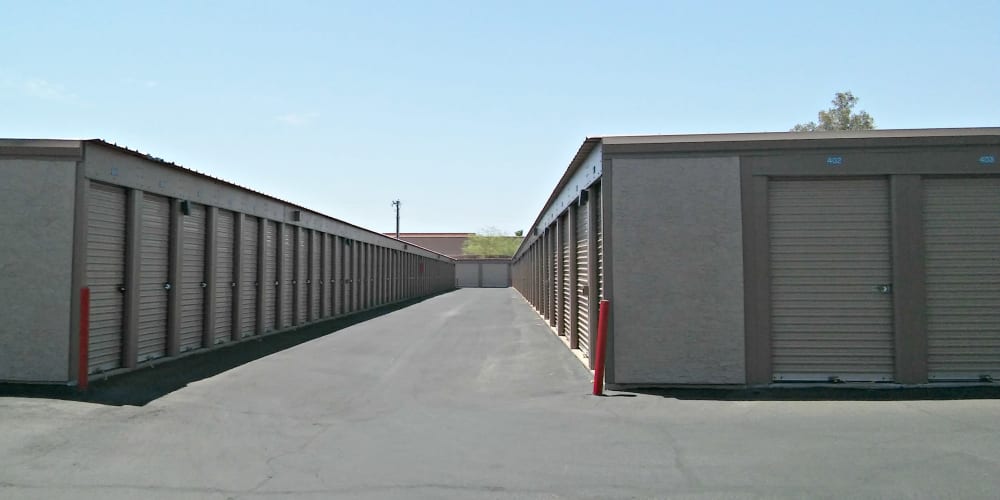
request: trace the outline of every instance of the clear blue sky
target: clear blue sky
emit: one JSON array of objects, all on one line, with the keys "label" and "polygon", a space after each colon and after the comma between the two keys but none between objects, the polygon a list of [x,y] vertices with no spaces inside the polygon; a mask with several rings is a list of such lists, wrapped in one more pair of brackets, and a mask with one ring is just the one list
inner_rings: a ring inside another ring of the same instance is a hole
[{"label": "clear blue sky", "polygon": [[1000,126],[1000,1],[991,1],[595,2],[488,2],[184,1],[71,2],[2,0],[0,39],[0,137],[102,138],[283,198],[377,231],[393,230],[392,199],[402,199],[403,231],[475,231],[490,225],[509,232],[529,226],[583,139],[592,135],[780,131],[816,117],[837,91],[852,90],[880,128]]}]

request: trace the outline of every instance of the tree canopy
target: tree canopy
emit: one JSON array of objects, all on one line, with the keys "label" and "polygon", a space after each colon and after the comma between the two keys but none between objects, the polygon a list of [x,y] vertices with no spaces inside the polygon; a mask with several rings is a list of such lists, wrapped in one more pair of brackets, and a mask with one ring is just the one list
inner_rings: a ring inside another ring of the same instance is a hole
[{"label": "tree canopy", "polygon": [[463,253],[466,255],[473,255],[481,257],[512,257],[520,245],[522,238],[521,236],[510,236],[493,227],[482,229],[479,233],[470,236],[463,245]]},{"label": "tree canopy", "polygon": [[850,92],[837,92],[831,103],[833,107],[827,110],[818,112],[818,122],[810,122],[797,125],[790,130],[796,132],[828,131],[845,130],[871,130],[875,128],[873,117],[863,110],[853,114],[853,109],[859,100]]}]

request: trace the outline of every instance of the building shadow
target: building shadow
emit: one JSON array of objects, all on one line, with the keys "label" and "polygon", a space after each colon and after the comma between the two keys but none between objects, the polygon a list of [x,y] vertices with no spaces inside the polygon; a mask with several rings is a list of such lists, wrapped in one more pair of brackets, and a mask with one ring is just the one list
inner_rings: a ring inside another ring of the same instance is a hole
[{"label": "building shadow", "polygon": [[109,377],[92,375],[88,390],[82,393],[74,386],[34,384],[0,383],[0,397],[22,397],[67,400],[117,406],[143,406],[161,397],[200,380],[214,376],[252,361],[337,332],[346,328],[455,291],[449,290],[435,294],[357,313],[352,315],[309,324],[287,332],[264,335],[208,350],[196,351],[180,358],[162,359],[152,363],[144,363],[134,371]]},{"label": "building shadow", "polygon": [[905,387],[834,387],[826,386],[743,388],[738,389],[686,388],[642,388],[626,389],[626,392],[649,395],[681,400],[748,401],[898,401],[1000,399],[1000,386],[996,385],[932,387],[927,386]]}]

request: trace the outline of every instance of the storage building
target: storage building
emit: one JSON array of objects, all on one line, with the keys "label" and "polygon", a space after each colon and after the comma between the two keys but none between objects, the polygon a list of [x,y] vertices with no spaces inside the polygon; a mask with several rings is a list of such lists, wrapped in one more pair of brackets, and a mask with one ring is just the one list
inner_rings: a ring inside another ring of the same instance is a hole
[{"label": "storage building", "polygon": [[556,331],[588,357],[597,322],[597,300],[611,301],[606,382],[612,387],[672,385],[757,386],[778,383],[976,383],[1000,380],[1000,133],[1000,128],[982,128],[588,138],[580,147],[514,258],[514,285]]},{"label": "storage building", "polygon": [[[114,375],[151,362],[279,331],[455,288],[454,261],[445,256],[131,150],[99,141],[2,139],[0,143],[0,232],[0,376],[0,382],[75,383],[80,371]],[[81,346],[81,330],[89,334],[89,341]]]}]

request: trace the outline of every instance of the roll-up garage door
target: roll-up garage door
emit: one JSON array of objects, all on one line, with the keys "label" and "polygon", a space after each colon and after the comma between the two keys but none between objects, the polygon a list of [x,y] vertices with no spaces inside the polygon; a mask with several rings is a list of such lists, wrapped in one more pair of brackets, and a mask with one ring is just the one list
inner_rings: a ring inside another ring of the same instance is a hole
[{"label": "roll-up garage door", "polygon": [[161,357],[166,354],[168,290],[165,285],[168,283],[169,259],[170,202],[167,198],[146,193],[143,198],[142,211],[142,225],[139,304],[139,320],[137,356],[139,362]]},{"label": "roll-up garage door", "polygon": [[323,263],[321,274],[321,297],[322,302],[321,313],[321,317],[325,318],[333,316],[333,281],[334,277],[333,262],[333,256],[334,250],[332,244],[332,236],[321,232],[321,239],[323,251],[322,259]]},{"label": "roll-up garage door", "polygon": [[890,246],[890,219],[888,182],[883,179],[865,180],[776,180],[769,183],[769,221],[771,278],[773,375],[775,380],[832,381],[890,381],[894,370]]},{"label": "roll-up garage door", "polygon": [[240,311],[241,319],[241,337],[253,336],[256,332],[257,304],[257,289],[259,285],[258,268],[258,252],[259,222],[258,218],[251,216],[244,216],[241,269],[239,279],[239,285],[241,289],[241,307]]},{"label": "roll-up garage door", "polygon": [[276,311],[279,287],[275,285],[280,281],[276,273],[277,265],[277,232],[276,223],[272,221],[265,221],[264,244],[263,243],[264,275],[261,280],[260,285],[264,287],[263,299],[264,299],[263,329],[265,333],[275,330]]},{"label": "roll-up garage door", "polygon": [[234,213],[228,210],[218,209],[217,216],[216,236],[217,242],[215,304],[215,331],[214,340],[216,344],[223,343],[231,339],[232,329],[233,283],[235,279],[233,272],[234,240]]},{"label": "roll-up garage door", "polygon": [[368,294],[369,300],[368,304],[369,308],[377,307],[378,295],[378,248],[374,245],[369,245],[368,269],[369,273],[369,287]]},{"label": "roll-up garage door", "polygon": [[456,287],[479,287],[479,263],[474,261],[459,261],[456,265]]},{"label": "roll-up garage door", "polygon": [[280,242],[282,246],[282,267],[280,281],[280,297],[281,323],[278,328],[284,329],[292,326],[293,322],[292,320],[294,312],[293,307],[293,299],[294,255],[295,251],[294,238],[295,227],[286,225],[282,230],[282,241]]},{"label": "roll-up garage door", "polygon": [[596,205],[595,209],[596,219],[594,226],[597,234],[597,254],[598,260],[597,264],[598,284],[598,300],[604,299],[604,273],[603,230],[603,215],[602,211],[603,207],[601,184],[598,184],[593,201]]},{"label": "roll-up garage door", "polygon": [[[505,288],[509,286],[509,272],[510,264],[506,262],[482,262],[482,287]],[[436,271],[440,266],[435,265]]]},{"label": "roll-up garage door", "polygon": [[1000,380],[1000,177],[976,178],[926,179],[924,183],[928,357],[928,373],[930,381],[967,380]]},{"label": "roll-up garage door", "polygon": [[372,290],[371,294],[372,298],[371,306],[376,307],[381,304],[381,295],[382,275],[381,271],[382,257],[382,250],[380,247],[372,245],[372,281]]},{"label": "roll-up garage door", "polygon": [[296,239],[296,250],[295,263],[296,267],[295,284],[296,295],[295,308],[295,324],[298,325],[304,324],[307,320],[308,300],[307,282],[308,278],[308,244],[306,230],[299,227],[294,228]]},{"label": "roll-up garage door", "polygon": [[124,296],[121,290],[125,282],[126,212],[126,193],[124,189],[95,182],[91,182],[88,195],[87,280],[87,285],[90,289],[90,331],[88,357],[88,365],[90,373],[112,370],[122,366],[122,351]]},{"label": "roll-up garage door", "polygon": [[563,309],[560,318],[562,325],[559,330],[563,335],[568,335],[570,331],[572,315],[571,288],[574,284],[570,282],[570,255],[575,249],[571,242],[572,231],[569,222],[568,212],[563,216],[561,228],[562,226],[560,257],[561,266],[559,283]]},{"label": "roll-up garage door", "polygon": [[180,340],[180,351],[184,352],[202,347],[203,342],[205,289],[202,285],[205,281],[206,208],[202,205],[190,203],[190,212],[186,215],[181,215],[183,235],[182,263],[181,276],[182,282],[179,290],[181,295],[181,316],[179,328]]},{"label": "roll-up garage door", "polygon": [[321,254],[320,241],[321,233],[314,231],[310,231],[310,265],[308,281],[311,305],[309,313],[309,320],[313,321],[319,319],[321,315],[320,307],[321,303],[320,298],[320,286],[323,282],[320,272]]},{"label": "roll-up garage door", "polygon": [[368,294],[371,289],[371,271],[369,267],[371,264],[371,246],[366,243],[361,243],[361,309],[364,310],[372,306],[368,299]]},{"label": "roll-up garage door", "polygon": [[345,314],[351,312],[351,281],[352,277],[351,262],[351,248],[349,240],[340,237],[341,249],[340,253],[341,261],[338,271],[340,278],[338,282],[341,287],[340,300],[340,313]]},{"label": "roll-up garage door", "polygon": [[576,285],[577,291],[577,330],[578,346],[585,356],[589,355],[589,288],[588,284],[589,276],[588,255],[589,249],[588,245],[589,239],[589,199],[577,206],[576,231],[576,251],[577,281]]},{"label": "roll-up garage door", "polygon": [[549,306],[549,320],[551,325],[558,327],[558,299],[560,292],[558,280],[558,270],[560,266],[560,255],[557,244],[557,224],[553,223],[550,227],[549,247],[550,255],[550,271],[548,280],[550,301]]},{"label": "roll-up garage door", "polygon": [[366,284],[367,282],[365,265],[366,261],[365,250],[366,246],[362,243],[356,243],[354,268],[355,298],[355,310],[362,310],[366,308],[365,297]]},{"label": "roll-up garage door", "polygon": [[342,295],[343,297],[342,272],[343,267],[342,260],[342,254],[341,241],[339,237],[332,235],[330,237],[332,266],[331,269],[332,274],[331,293],[332,304],[331,315],[336,316],[342,314]]}]

